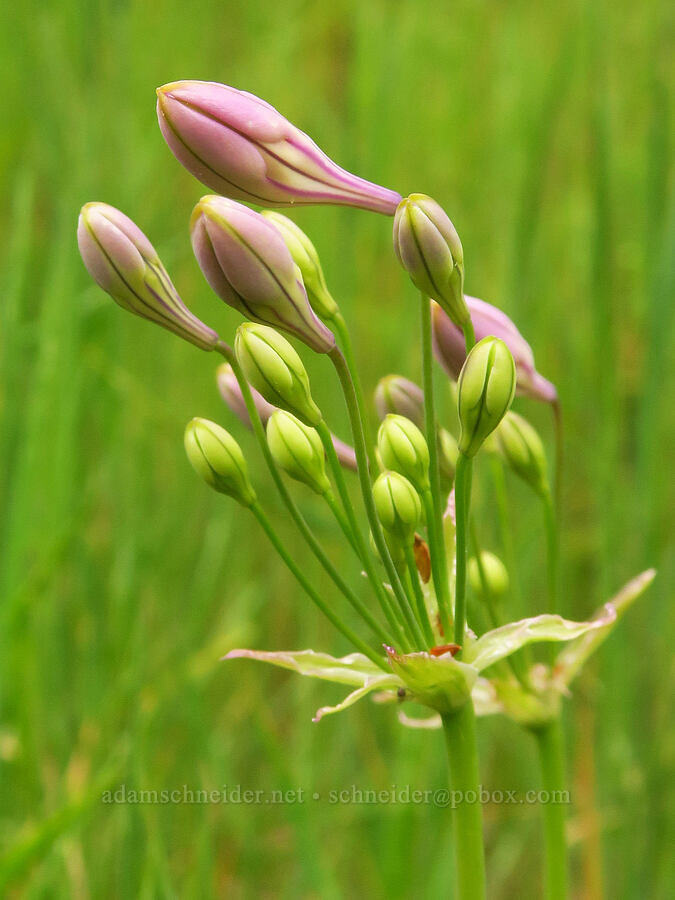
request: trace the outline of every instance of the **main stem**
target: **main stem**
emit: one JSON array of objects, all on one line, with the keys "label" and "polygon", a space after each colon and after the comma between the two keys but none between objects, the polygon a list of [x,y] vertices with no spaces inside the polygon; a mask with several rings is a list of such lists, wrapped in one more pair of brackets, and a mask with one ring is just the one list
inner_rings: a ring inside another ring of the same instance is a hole
[{"label": "main stem", "polygon": [[568,892],[567,851],[565,828],[565,768],[563,735],[560,717],[557,717],[547,725],[535,732],[539,754],[543,790],[548,792],[547,802],[542,802],[544,825],[545,848],[544,893],[546,900],[566,900]]},{"label": "main stem", "polygon": [[466,612],[467,540],[467,531],[470,503],[472,472],[472,459],[460,452],[457,464],[455,480],[456,540],[456,580],[455,603],[454,642],[462,647],[464,643]]},{"label": "main stem", "polygon": [[551,492],[547,489],[542,496],[544,512],[547,548],[548,591],[549,595],[549,613],[558,613],[558,590],[559,568],[559,543],[558,524]]},{"label": "main stem", "polygon": [[453,810],[453,831],[458,900],[484,900],[486,888],[482,824],[482,809],[479,801],[478,766],[475,727],[475,713],[470,699],[459,711],[442,717],[449,762],[451,795]]},{"label": "main stem", "polygon": [[451,614],[447,559],[443,530],[442,518],[443,512],[441,499],[437,428],[433,383],[433,367],[431,311],[431,300],[421,293],[421,318],[422,354],[425,429],[430,461],[429,474],[432,505],[432,521],[427,513],[430,540],[432,544],[431,553],[433,577],[441,619],[445,633],[449,635]]}]

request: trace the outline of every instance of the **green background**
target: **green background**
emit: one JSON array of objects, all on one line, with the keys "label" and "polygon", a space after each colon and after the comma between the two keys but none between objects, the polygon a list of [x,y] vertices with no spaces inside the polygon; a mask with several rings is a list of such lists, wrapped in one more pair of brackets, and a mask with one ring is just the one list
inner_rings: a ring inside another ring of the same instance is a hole
[{"label": "green background", "polygon": [[[197,482],[182,453],[182,430],[191,415],[206,415],[233,429],[248,453],[256,484],[296,555],[303,553],[271,490],[251,439],[221,404],[214,386],[216,359],[123,312],[89,281],[74,240],[79,206],[100,199],[122,208],[150,235],[188,305],[230,340],[239,317],[211,295],[191,254],[186,223],[203,189],[176,163],[161,139],[154,113],[154,87],[181,78],[220,80],[263,96],[307,132],[339,163],[383,185],[432,194],[448,210],[465,244],[468,292],[504,307],[535,348],[538,368],[560,388],[566,427],[563,558],[564,612],[584,618],[634,573],[655,564],[660,576],[584,674],[567,709],[574,881],[580,897],[662,898],[667,895],[674,732],[669,719],[673,644],[673,282],[672,61],[673,18],[666,2],[414,2],[126,2],[28,2],[5,7],[0,35],[0,235],[0,702],[0,890],[9,897],[170,897],[295,898],[448,896],[452,882],[450,811],[425,804],[330,804],[330,789],[442,788],[447,770],[440,733],[405,731],[388,708],[366,702],[313,726],[314,709],[341,696],[340,689],[247,662],[218,662],[231,647],[348,649],[298,591],[246,513]],[[416,295],[392,255],[390,219],[354,210],[313,208],[295,214],[319,248],[330,287],[347,315],[366,387],[391,370],[420,380]],[[484,807],[491,898],[539,896],[539,814],[536,806],[491,804]],[[514,724],[497,719],[480,723],[481,781],[489,790],[538,788],[534,746]],[[302,788],[322,800],[280,804],[104,804],[103,790]],[[509,481],[523,583],[532,613],[544,607],[540,513],[527,491]],[[334,429],[346,437],[344,407],[326,361],[308,359],[314,390]],[[341,565],[349,559],[326,513],[299,489],[297,497],[316,532]],[[478,465],[477,496],[485,542],[493,548],[494,499]],[[520,400],[516,407],[539,426],[550,447],[550,417],[540,405]],[[307,572],[323,587],[316,565],[307,560]]]}]

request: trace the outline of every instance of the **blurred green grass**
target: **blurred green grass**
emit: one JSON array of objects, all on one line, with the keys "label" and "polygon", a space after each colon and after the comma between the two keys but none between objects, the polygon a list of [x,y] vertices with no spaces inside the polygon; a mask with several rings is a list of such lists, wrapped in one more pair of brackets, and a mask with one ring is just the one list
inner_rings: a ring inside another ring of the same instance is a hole
[{"label": "blurred green grass", "polygon": [[[660,577],[602,652],[568,707],[574,875],[580,897],[665,897],[673,823],[668,789],[675,749],[671,720],[673,619],[673,302],[675,213],[672,166],[672,10],[663,2],[500,3],[324,2],[197,4],[31,0],[4,9],[0,41],[2,79],[0,317],[0,848],[0,889],[11,897],[245,897],[434,896],[447,892],[452,876],[448,811],[424,805],[238,804],[105,805],[104,788],[296,789],[322,793],[338,788],[438,787],[446,783],[442,741],[432,733],[404,731],[388,709],[366,703],[313,727],[309,718],[335,690],[247,663],[220,664],[218,658],[232,646],[346,648],[307,604],[245,516],[196,482],[180,447],[184,422],[197,413],[233,426],[214,389],[215,360],[121,312],[89,282],[76,252],[75,225],[79,205],[95,198],[121,207],[148,232],[190,306],[227,336],[238,318],[210,295],[188,248],[187,219],[201,188],[172,159],[155,126],[154,87],[179,77],[221,80],[266,97],[346,167],[390,187],[430,192],[448,209],[464,240],[468,291],[506,308],[534,346],[540,370],[558,384],[565,410],[567,466],[564,489],[564,606],[567,613],[585,616],[636,571],[655,564]],[[419,377],[415,294],[392,257],[389,221],[352,210],[307,208],[295,215],[319,248],[329,282],[350,320],[366,386],[390,370]],[[494,806],[485,809],[492,897],[537,896],[539,888],[537,808]],[[488,788],[536,788],[533,748],[508,721],[481,725],[482,781]],[[511,483],[524,586],[535,610],[543,593],[539,515],[527,494]],[[326,366],[309,359],[316,395],[345,436],[345,416]],[[298,495],[313,525],[337,558],[343,551],[323,513]],[[487,483],[479,493],[485,532],[491,534],[492,507]],[[549,435],[546,412],[522,402],[519,407]],[[290,527],[287,542],[302,552]],[[310,560],[307,571],[325,587]]]}]

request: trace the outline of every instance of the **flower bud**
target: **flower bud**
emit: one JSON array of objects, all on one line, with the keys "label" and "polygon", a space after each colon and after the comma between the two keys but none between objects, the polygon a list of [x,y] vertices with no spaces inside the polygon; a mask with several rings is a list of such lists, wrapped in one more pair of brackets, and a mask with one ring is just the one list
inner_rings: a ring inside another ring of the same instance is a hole
[{"label": "flower bud", "polygon": [[[230,364],[225,363],[218,367],[216,375],[218,387],[221,395],[226,404],[245,426],[250,428],[251,424],[243,395],[239,384]],[[266,425],[270,417],[276,408],[265,400],[255,388],[250,387],[252,398],[263,425]]]},{"label": "flower bud", "polygon": [[429,452],[424,436],[414,423],[402,416],[389,414],[380,426],[378,433],[378,450],[383,464],[386,468],[405,476],[421,494],[429,488]]},{"label": "flower bud", "polygon": [[495,432],[498,450],[511,469],[528,483],[540,495],[545,494],[548,489],[547,464],[545,452],[541,439],[532,425],[517,413],[510,411],[506,415]]},{"label": "flower bud", "polygon": [[[499,309],[479,299],[465,296],[477,340],[490,335],[496,336],[506,343],[514,358],[517,374],[517,394],[527,396],[549,403],[557,402],[557,392],[554,386],[536,371],[532,350],[511,320]],[[433,345],[436,357],[451,378],[457,380],[466,356],[465,340],[463,333],[437,304],[432,304]]]},{"label": "flower bud", "polygon": [[194,418],[187,425],[184,438],[186,452],[191,465],[207,484],[220,493],[229,495],[246,507],[252,506],[256,499],[256,495],[249,481],[247,467],[241,448],[231,435],[224,429],[211,421],[201,418]]},{"label": "flower bud", "polygon": [[193,315],[180,298],[153,246],[134,222],[116,208],[104,203],[90,202],[83,206],[79,217],[77,234],[80,253],[90,275],[120,306],[141,317],[158,324],[204,350],[212,350],[219,339],[217,334]]},{"label": "flower bud", "polygon": [[415,489],[408,479],[396,472],[387,472],[379,475],[373,486],[373,497],[376,509],[384,531],[389,533],[403,542],[413,542],[416,529],[420,521],[422,512],[420,499]]},{"label": "flower bud", "polygon": [[267,402],[291,412],[306,424],[316,426],[322,419],[322,415],[311,396],[308,376],[300,357],[290,343],[272,328],[252,323],[244,323],[237,329],[234,349],[247,381],[256,388]]},{"label": "flower bud", "polygon": [[267,439],[271,453],[277,465],[291,477],[305,484],[318,494],[323,496],[331,487],[326,474],[324,449],[319,436],[315,429],[304,424],[292,414],[278,409],[270,418],[267,427]]},{"label": "flower bud", "polygon": [[469,313],[463,296],[463,251],[459,237],[451,221],[436,201],[424,194],[413,194],[401,201],[396,211],[394,222],[394,249],[401,265],[405,268],[416,287],[423,293],[437,301],[455,323],[461,326],[469,320]]},{"label": "flower bud", "polygon": [[395,414],[403,416],[410,420],[420,429],[424,427],[424,393],[418,385],[400,375],[391,374],[382,378],[377,385],[374,396],[375,405],[378,416],[382,421],[388,414]]},{"label": "flower bud", "polygon": [[216,196],[204,196],[193,210],[190,225],[193,250],[205,277],[217,295],[248,318],[292,333],[314,350],[322,353],[330,351],[335,344],[334,336],[313,312],[308,300],[299,270],[278,230],[260,214],[237,202]]},{"label": "flower bud", "polygon": [[161,131],[174,156],[198,180],[220,194],[254,204],[272,207],[324,203],[353,206],[390,215],[394,214],[401,195],[346,172],[329,159],[306,134],[299,130],[267,103],[251,94],[219,83],[186,80],[171,83],[158,88],[157,114]]},{"label": "flower bud", "polygon": [[439,428],[438,432],[439,454],[439,467],[442,478],[451,483],[454,479],[459,452],[457,442],[453,435],[444,428]]},{"label": "flower bud", "polygon": [[277,228],[289,251],[293,260],[300,270],[309,302],[314,312],[323,320],[331,320],[338,311],[338,306],[328,290],[318,254],[313,244],[305,233],[293,220],[276,211],[263,210],[262,215]]},{"label": "flower bud", "polygon": [[[491,596],[496,599],[506,593],[509,588],[509,578],[507,570],[501,560],[495,555],[487,551],[482,551],[480,555],[481,565],[487,588]],[[468,575],[472,590],[478,595],[482,595],[484,591],[483,581],[477,559],[473,556],[468,562]]]},{"label": "flower bud", "polygon": [[487,437],[498,425],[510,407],[515,392],[516,374],[512,355],[504,342],[494,337],[486,337],[472,348],[461,371],[458,384],[458,409],[460,424],[459,450],[467,456],[474,457]]}]

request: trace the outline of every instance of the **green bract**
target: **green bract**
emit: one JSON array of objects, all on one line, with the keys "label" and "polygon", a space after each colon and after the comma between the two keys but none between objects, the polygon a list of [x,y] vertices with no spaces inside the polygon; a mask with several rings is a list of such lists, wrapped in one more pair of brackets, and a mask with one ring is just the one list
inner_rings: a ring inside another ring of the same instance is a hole
[{"label": "green bract", "polygon": [[319,436],[315,429],[306,425],[293,415],[285,410],[277,410],[269,419],[267,427],[267,439],[274,461],[291,477],[305,484],[317,493],[323,495],[331,488],[326,474],[324,449]]},{"label": "green bract", "polygon": [[429,453],[426,441],[422,433],[413,422],[401,415],[389,414],[381,424],[378,433],[378,450],[383,464],[386,468],[404,475],[421,494],[429,488]]},{"label": "green bract", "polygon": [[225,429],[207,419],[195,418],[188,423],[185,431],[184,440],[186,452],[191,465],[207,484],[220,493],[229,495],[246,507],[251,506],[257,498],[249,480],[246,463],[239,445]]},{"label": "green bract", "polygon": [[308,375],[298,354],[289,342],[273,328],[253,323],[243,323],[237,330],[235,341],[235,353],[247,379],[269,403],[291,412],[306,424],[317,425],[322,419],[321,413],[311,397]]},{"label": "green bract", "polygon": [[497,338],[488,336],[474,346],[463,365],[458,382],[458,410],[461,429],[458,449],[469,458],[476,454],[487,437],[499,424],[510,407],[515,393],[516,381],[516,371],[512,355],[504,342]]},{"label": "green bract", "polygon": [[380,475],[373,485],[373,495],[376,509],[384,530],[395,536],[402,541],[411,542],[421,518],[421,501],[415,489],[408,479],[396,472],[388,472]]}]

